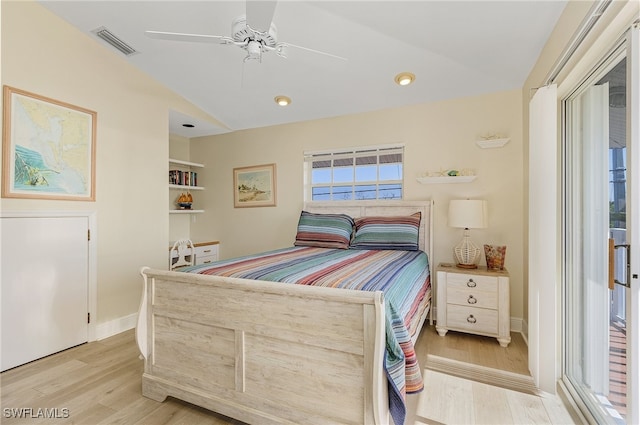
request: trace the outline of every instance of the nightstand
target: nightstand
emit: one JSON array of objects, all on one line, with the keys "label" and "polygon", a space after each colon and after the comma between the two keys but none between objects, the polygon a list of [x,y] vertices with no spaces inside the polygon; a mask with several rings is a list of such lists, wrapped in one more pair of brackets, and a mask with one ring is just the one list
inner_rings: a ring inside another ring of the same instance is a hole
[{"label": "nightstand", "polygon": [[[201,242],[193,243],[194,247],[194,252],[195,258],[194,265],[198,265],[210,263],[219,260],[219,241],[208,241],[206,242]],[[172,246],[169,247],[170,255],[170,260],[171,264],[175,263],[177,259],[178,252],[172,251]],[[191,255],[191,252],[187,251],[187,255]]]},{"label": "nightstand", "polygon": [[510,314],[509,275],[507,270],[492,271],[480,265],[477,269],[466,269],[458,268],[452,264],[441,263],[437,268],[437,285],[436,289],[437,303],[436,329],[440,336],[445,336],[448,330],[458,331],[494,337],[498,340],[501,346],[505,347],[511,342],[510,331]]}]

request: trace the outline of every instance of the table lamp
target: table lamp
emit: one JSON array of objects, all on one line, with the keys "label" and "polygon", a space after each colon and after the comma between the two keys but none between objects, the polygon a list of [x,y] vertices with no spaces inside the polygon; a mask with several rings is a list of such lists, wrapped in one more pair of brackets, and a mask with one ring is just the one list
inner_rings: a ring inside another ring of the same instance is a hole
[{"label": "table lamp", "polygon": [[486,200],[451,200],[449,204],[448,219],[449,227],[464,228],[463,238],[459,244],[454,247],[454,255],[457,267],[472,269],[476,268],[481,256],[481,249],[473,243],[470,237],[469,229],[474,228],[486,228],[488,225],[488,208]]}]

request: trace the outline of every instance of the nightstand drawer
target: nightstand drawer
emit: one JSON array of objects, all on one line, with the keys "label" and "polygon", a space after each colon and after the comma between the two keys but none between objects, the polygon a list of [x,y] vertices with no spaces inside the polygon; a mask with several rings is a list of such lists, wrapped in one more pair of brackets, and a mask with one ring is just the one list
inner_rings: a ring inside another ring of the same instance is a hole
[{"label": "nightstand drawer", "polygon": [[449,288],[470,289],[489,292],[498,292],[498,281],[497,277],[468,274],[458,273],[447,273],[447,285]]},{"label": "nightstand drawer", "polygon": [[219,257],[218,252],[219,254],[218,245],[216,244],[209,244],[205,245],[195,246],[195,253],[196,265],[206,264],[217,261]]},{"label": "nightstand drawer", "polygon": [[195,251],[196,257],[200,257],[213,256],[217,257],[218,255],[218,245],[204,245],[200,246],[195,246]]},{"label": "nightstand drawer", "polygon": [[498,295],[497,291],[490,292],[477,290],[474,288],[462,288],[458,286],[452,286],[448,288],[447,295],[447,304],[454,304],[471,307],[493,309],[498,309]]},{"label": "nightstand drawer", "polygon": [[492,310],[455,305],[447,305],[447,327],[451,329],[456,329],[480,333],[491,334],[498,334],[498,314],[497,310]]}]

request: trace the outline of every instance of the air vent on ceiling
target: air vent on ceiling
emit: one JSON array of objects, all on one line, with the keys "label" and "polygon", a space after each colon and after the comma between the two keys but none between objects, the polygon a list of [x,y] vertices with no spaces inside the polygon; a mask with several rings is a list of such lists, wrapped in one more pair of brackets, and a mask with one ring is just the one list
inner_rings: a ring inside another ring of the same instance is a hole
[{"label": "air vent on ceiling", "polygon": [[104,27],[100,27],[90,31],[100,38],[127,56],[129,56],[138,53],[135,49],[123,41],[111,32],[111,31]]}]

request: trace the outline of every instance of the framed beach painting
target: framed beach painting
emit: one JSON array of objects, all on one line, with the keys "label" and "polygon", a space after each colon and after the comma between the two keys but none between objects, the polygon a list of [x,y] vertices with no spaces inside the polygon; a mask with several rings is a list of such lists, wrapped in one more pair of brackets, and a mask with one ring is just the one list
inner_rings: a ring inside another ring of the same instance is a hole
[{"label": "framed beach painting", "polygon": [[238,208],[243,207],[251,207],[276,206],[276,164],[266,164],[255,166],[234,168],[233,172],[234,188],[234,207]]},{"label": "framed beach painting", "polygon": [[26,198],[95,201],[95,147],[97,114],[93,111],[15,88],[4,85],[3,146],[3,169],[2,196],[8,198]]}]

